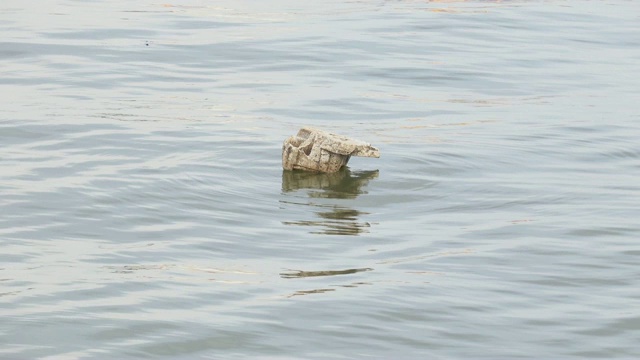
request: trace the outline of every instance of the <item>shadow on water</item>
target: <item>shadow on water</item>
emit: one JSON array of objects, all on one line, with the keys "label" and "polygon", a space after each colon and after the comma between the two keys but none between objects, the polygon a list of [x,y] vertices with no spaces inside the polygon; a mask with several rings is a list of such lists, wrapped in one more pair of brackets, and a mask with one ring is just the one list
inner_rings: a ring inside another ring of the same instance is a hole
[{"label": "shadow on water", "polygon": [[302,203],[294,201],[281,200],[281,203],[310,206],[318,210],[313,212],[319,219],[310,220],[282,221],[286,225],[308,226],[321,229],[309,232],[316,234],[337,235],[357,235],[367,231],[371,224],[359,220],[359,217],[365,213],[346,205],[343,200],[356,199],[359,195],[367,193],[361,189],[367,185],[369,181],[378,177],[379,170],[351,172],[349,168],[345,167],[335,173],[314,173],[299,171],[290,171],[284,170],[282,176],[282,190],[285,194],[307,189],[306,197],[309,201]]}]

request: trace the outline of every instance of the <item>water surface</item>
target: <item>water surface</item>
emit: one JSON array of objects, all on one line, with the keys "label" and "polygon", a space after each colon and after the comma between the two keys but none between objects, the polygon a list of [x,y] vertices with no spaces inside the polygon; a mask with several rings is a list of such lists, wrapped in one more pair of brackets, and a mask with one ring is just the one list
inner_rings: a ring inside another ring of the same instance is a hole
[{"label": "water surface", "polygon": [[[289,1],[248,2],[54,1],[31,3],[9,0],[0,4],[0,200],[0,357],[9,359],[178,358],[266,358],[301,359],[356,358],[512,359],[517,358],[640,358],[640,242],[640,115],[638,111],[640,60],[640,6],[634,1],[330,1],[319,4]],[[381,149],[381,159],[353,158],[343,171],[331,175],[283,172],[279,161],[282,141],[307,124],[371,142]]]}]

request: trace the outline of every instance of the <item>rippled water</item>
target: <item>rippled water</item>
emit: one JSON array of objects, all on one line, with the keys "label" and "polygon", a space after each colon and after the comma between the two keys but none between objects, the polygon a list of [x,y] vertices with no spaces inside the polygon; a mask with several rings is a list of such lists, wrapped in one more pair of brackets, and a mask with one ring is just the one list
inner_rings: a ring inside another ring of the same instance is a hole
[{"label": "rippled water", "polygon": [[[255,2],[49,1],[31,2],[3,0],[0,13],[0,359],[173,358],[490,358],[640,358],[640,110],[640,2],[620,0],[600,1],[399,1]],[[327,175],[282,172],[280,161],[281,142],[306,124],[369,141],[381,149],[381,159],[354,158],[343,172]]]}]

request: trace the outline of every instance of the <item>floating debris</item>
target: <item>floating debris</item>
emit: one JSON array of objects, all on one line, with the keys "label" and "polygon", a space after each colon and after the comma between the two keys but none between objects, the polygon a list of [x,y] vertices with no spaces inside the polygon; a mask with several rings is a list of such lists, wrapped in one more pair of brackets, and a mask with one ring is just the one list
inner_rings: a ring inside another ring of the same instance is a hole
[{"label": "floating debris", "polygon": [[282,153],[282,165],[284,170],[302,170],[318,172],[332,173],[336,172],[348,162],[351,156],[370,157],[380,158],[379,150],[368,143],[343,136],[308,127],[301,128],[296,136],[289,137],[283,144]]}]

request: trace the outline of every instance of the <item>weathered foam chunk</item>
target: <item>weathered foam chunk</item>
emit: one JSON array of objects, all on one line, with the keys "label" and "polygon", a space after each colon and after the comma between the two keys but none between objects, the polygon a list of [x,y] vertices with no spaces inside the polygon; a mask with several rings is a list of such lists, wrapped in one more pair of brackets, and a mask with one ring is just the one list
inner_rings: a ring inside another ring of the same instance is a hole
[{"label": "weathered foam chunk", "polygon": [[368,143],[309,127],[305,127],[300,129],[297,135],[290,137],[283,142],[282,157],[282,165],[285,170],[302,170],[332,173],[337,171],[348,162],[351,156],[372,157],[379,158],[379,150]]}]

